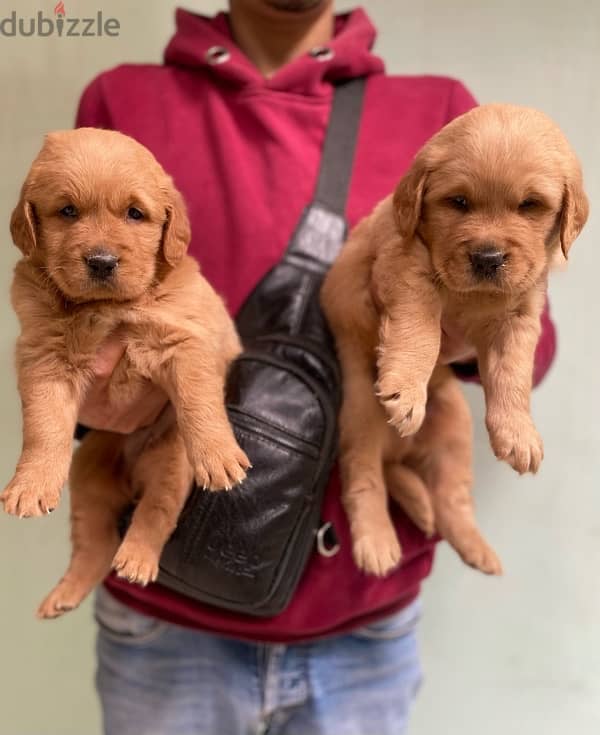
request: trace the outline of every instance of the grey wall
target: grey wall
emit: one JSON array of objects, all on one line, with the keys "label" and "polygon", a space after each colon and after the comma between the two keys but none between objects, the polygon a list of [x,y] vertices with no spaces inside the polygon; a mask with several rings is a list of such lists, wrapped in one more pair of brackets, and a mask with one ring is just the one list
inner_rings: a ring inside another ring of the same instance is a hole
[{"label": "grey wall", "polygon": [[[493,459],[482,425],[482,398],[477,388],[467,389],[476,419],[476,466],[478,511],[481,524],[505,561],[506,575],[502,580],[488,580],[462,567],[448,549],[440,549],[435,573],[424,588],[425,614],[421,634],[426,679],[411,730],[414,735],[503,735],[507,732],[553,735],[597,733],[600,726],[600,587],[596,581],[600,558],[600,501],[598,497],[599,391],[593,388],[600,351],[597,327],[600,315],[596,270],[600,264],[595,242],[599,234],[595,206],[600,194],[600,98],[596,91],[600,54],[600,4],[595,0],[497,1],[447,0],[373,0],[367,8],[381,31],[377,49],[393,73],[442,73],[462,78],[482,101],[511,101],[543,108],[562,125],[584,162],[593,216],[573,251],[568,273],[557,274],[550,291],[560,339],[560,356],[550,376],[534,397],[534,414],[546,442],[546,459],[538,477],[521,479]],[[77,13],[83,16],[98,9],[121,20],[121,35],[114,39],[0,39],[0,221],[4,223],[4,246],[0,251],[0,370],[0,483],[8,481],[20,448],[20,414],[11,362],[16,326],[6,294],[17,254],[9,240],[7,222],[19,185],[45,131],[71,126],[79,91],[95,73],[123,61],[158,61],[172,29],[173,3],[77,0]],[[99,732],[99,714],[93,691],[93,624],[89,604],[59,622],[39,623],[33,619],[34,608],[62,571],[68,556],[67,502],[52,518],[20,522],[0,515],[0,735],[94,735]],[[0,0],[0,19],[16,8],[26,17],[42,8],[51,14],[53,4],[26,0]],[[211,14],[222,3],[189,1],[188,7]]]}]

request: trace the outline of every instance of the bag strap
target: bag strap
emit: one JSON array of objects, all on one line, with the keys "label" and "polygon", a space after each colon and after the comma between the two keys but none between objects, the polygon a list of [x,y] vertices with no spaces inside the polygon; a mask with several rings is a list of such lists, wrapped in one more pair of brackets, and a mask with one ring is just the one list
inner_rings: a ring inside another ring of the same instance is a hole
[{"label": "bag strap", "polygon": [[356,143],[360,121],[365,84],[365,78],[358,78],[336,85],[331,112],[323,148],[319,174],[314,200],[335,213],[344,216],[352,170]]},{"label": "bag strap", "polygon": [[346,204],[352,171],[365,87],[365,78],[357,78],[335,85],[331,111],[323,148],[318,179],[313,200],[305,209],[290,242],[285,258],[293,260],[300,258],[305,261],[317,261],[316,266],[329,266],[335,259],[346,237],[348,226],[345,216]]}]

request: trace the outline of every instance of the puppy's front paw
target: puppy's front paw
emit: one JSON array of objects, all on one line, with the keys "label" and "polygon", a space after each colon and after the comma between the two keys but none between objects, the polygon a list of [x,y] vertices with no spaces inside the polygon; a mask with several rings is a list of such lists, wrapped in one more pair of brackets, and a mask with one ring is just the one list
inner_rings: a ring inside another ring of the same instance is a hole
[{"label": "puppy's front paw", "polygon": [[126,579],[131,582],[145,586],[157,579],[159,570],[159,557],[151,548],[135,542],[124,540],[121,544],[112,562],[112,567],[116,572],[119,577]]},{"label": "puppy's front paw", "polygon": [[45,515],[53,511],[58,505],[60,497],[60,489],[52,489],[45,487],[39,478],[22,473],[17,473],[0,496],[6,512],[22,518]]},{"label": "puppy's front paw", "polygon": [[402,555],[401,548],[394,529],[389,529],[376,534],[361,536],[353,542],[353,554],[355,562],[360,569],[367,573],[380,577],[385,576],[399,565]]},{"label": "puppy's front paw", "polygon": [[202,488],[212,490],[230,489],[244,480],[246,476],[246,472],[251,466],[249,459],[232,436],[231,440],[223,437],[211,440],[205,440],[200,448],[190,460],[194,469],[196,484]]},{"label": "puppy's front paw", "polygon": [[415,434],[420,428],[425,417],[427,394],[427,387],[419,384],[415,385],[400,382],[392,375],[381,377],[376,386],[376,392],[378,397],[389,417],[388,423],[394,427],[401,436],[409,436]]},{"label": "puppy's front paw", "polygon": [[501,416],[489,416],[486,421],[492,448],[497,458],[506,461],[521,475],[528,472],[537,473],[543,457],[543,443],[529,414],[525,413],[517,413]]}]

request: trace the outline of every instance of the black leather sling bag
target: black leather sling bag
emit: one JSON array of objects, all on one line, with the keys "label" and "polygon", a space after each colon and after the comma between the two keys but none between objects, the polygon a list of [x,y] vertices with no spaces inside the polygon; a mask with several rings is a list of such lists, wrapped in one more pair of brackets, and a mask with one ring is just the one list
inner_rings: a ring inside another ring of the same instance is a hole
[{"label": "black leather sling bag", "polygon": [[345,209],[364,90],[363,78],[336,85],[314,201],[306,208],[281,261],[258,284],[241,309],[236,322],[245,350],[233,365],[228,380],[226,403],[237,440],[254,464],[245,482],[229,492],[212,492],[194,488],[181,515],[178,526],[163,551],[158,583],[202,602],[254,616],[271,616],[280,613],[290,601],[317,538],[324,549],[320,510],[337,447],[336,420],[341,398],[340,379],[333,342],[319,305],[319,292],[324,274],[334,260],[347,234]]}]

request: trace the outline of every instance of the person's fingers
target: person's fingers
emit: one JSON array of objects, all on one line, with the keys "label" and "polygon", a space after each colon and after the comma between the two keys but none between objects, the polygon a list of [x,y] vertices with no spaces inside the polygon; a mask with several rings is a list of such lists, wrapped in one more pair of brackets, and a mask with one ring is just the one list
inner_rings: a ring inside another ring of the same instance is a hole
[{"label": "person's fingers", "polygon": [[476,357],[476,352],[472,345],[468,344],[461,335],[443,330],[440,348],[440,354],[439,359],[443,364],[447,364],[457,362],[470,361]]},{"label": "person's fingers", "polygon": [[109,427],[114,417],[115,411],[109,402],[108,387],[108,381],[106,381],[104,389],[98,385],[94,386],[92,391],[81,406],[78,415],[78,422],[91,429],[106,430],[111,430]]},{"label": "person's fingers", "polygon": [[124,354],[126,347],[117,337],[111,336],[101,345],[96,355],[92,364],[92,370],[97,379],[109,379]]},{"label": "person's fingers", "polygon": [[79,422],[89,428],[125,434],[131,433],[142,427],[150,425],[155,421],[168,401],[166,394],[160,389],[150,383],[144,384],[127,404],[116,406],[110,403],[109,382],[107,380],[102,390],[97,389],[87,397],[79,412]]},{"label": "person's fingers", "polygon": [[130,395],[126,404],[121,403],[117,405],[112,404],[110,386],[113,372],[123,357],[126,347],[116,331],[101,344],[92,364],[94,378],[87,392],[79,413],[79,422],[89,428],[126,434],[130,433],[142,427],[150,425],[154,422],[168,401],[166,394],[159,388],[148,381],[140,384],[139,388],[134,395]]},{"label": "person's fingers", "polygon": [[463,345],[443,345],[440,354],[440,362],[443,364],[448,364],[460,362],[469,362],[476,359],[476,352],[470,347]]},{"label": "person's fingers", "polygon": [[114,420],[112,431],[124,434],[128,434],[145,427],[152,425],[157,419],[163,410],[168,401],[166,394],[152,385],[152,390],[140,401],[135,404],[125,413],[121,415]]},{"label": "person's fingers", "polygon": [[464,331],[457,323],[442,316],[441,327],[440,361],[444,364],[469,361],[476,357],[476,352],[473,346],[466,341]]}]

